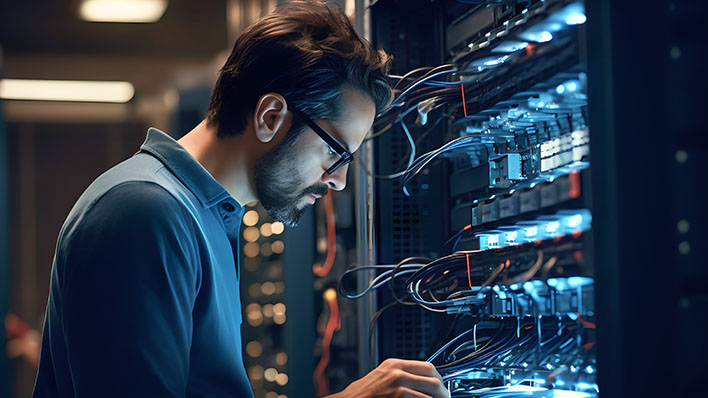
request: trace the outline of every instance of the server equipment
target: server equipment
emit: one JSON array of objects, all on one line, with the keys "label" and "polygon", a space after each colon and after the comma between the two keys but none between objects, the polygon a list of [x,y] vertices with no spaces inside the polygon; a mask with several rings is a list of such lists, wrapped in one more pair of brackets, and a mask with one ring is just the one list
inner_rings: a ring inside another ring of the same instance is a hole
[{"label": "server equipment", "polygon": [[391,81],[395,96],[390,108],[376,120],[360,170],[360,265],[347,270],[339,284],[341,295],[360,300],[362,372],[389,356],[427,360],[436,366],[453,397],[499,397],[690,396],[701,389],[699,375],[705,371],[707,294],[704,248],[694,246],[705,233],[706,210],[696,202],[705,190],[696,169],[705,170],[706,136],[699,134],[699,119],[688,111],[705,102],[706,79],[690,63],[705,46],[703,29],[692,25],[707,7],[676,2],[638,8],[606,1],[589,4],[575,0],[404,1],[382,0],[371,3],[372,39],[396,57]]}]

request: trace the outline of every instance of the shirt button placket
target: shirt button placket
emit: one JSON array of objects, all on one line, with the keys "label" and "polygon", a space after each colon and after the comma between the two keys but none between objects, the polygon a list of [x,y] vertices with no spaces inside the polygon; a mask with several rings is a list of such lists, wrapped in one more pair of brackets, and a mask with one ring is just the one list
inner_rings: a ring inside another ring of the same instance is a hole
[{"label": "shirt button placket", "polygon": [[220,206],[220,212],[225,226],[227,231],[232,229],[234,225],[234,216],[233,212],[236,210],[235,206],[231,203],[225,200]]}]

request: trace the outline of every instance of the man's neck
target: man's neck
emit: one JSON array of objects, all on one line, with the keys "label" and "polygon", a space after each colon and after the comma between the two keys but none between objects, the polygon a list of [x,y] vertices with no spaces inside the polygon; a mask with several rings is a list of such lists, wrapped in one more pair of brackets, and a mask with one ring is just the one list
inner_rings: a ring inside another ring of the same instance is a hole
[{"label": "man's neck", "polygon": [[251,186],[249,171],[252,166],[253,158],[247,142],[248,134],[241,134],[226,138],[218,138],[215,126],[208,126],[205,119],[187,134],[178,140],[178,143],[186,149],[233,197],[236,201],[242,205],[255,201],[256,197]]}]

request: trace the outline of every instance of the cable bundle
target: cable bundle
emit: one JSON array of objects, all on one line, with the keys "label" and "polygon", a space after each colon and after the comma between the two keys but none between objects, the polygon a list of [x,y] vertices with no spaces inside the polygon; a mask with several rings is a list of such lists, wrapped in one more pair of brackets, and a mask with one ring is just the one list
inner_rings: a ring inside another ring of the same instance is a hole
[{"label": "cable bundle", "polygon": [[[508,258],[499,263],[496,255],[487,251],[460,251],[433,261],[425,258],[415,257],[408,258],[395,265],[371,265],[354,267],[346,271],[339,280],[339,293],[348,299],[357,299],[387,284],[395,300],[402,304],[416,304],[434,312],[447,312],[449,307],[487,304],[484,294],[491,290],[494,283],[499,282],[507,284],[522,283],[534,277],[541,267],[544,252],[537,250],[534,257],[529,257],[529,263],[524,272],[513,275],[508,271],[512,261]],[[384,270],[376,276],[363,291],[355,293],[345,291],[343,285],[345,280],[354,273],[368,270]],[[405,301],[395,294],[395,278],[406,276],[404,284],[407,294],[412,301]],[[480,261],[472,255],[491,254],[492,258]],[[546,268],[555,264],[553,258],[545,263]]]},{"label": "cable bundle", "polygon": [[589,358],[587,351],[593,347],[592,342],[583,344],[583,333],[585,326],[569,317],[539,317],[530,319],[509,318],[494,322],[482,322],[475,324],[473,328],[465,331],[444,345],[431,356],[427,361],[435,364],[445,380],[460,378],[465,378],[467,373],[474,369],[511,368],[548,371],[564,366],[582,367]]}]

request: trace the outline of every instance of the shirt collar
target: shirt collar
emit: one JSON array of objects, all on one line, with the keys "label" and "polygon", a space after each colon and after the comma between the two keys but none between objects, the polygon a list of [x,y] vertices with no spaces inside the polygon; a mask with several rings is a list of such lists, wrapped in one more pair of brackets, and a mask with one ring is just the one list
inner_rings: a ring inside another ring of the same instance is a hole
[{"label": "shirt collar", "polygon": [[199,200],[203,206],[210,207],[225,200],[234,204],[237,208],[241,207],[230,195],[197,160],[188,153],[180,144],[167,134],[155,128],[149,128],[145,141],[141,147],[141,151],[147,152],[159,159]]}]

